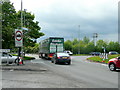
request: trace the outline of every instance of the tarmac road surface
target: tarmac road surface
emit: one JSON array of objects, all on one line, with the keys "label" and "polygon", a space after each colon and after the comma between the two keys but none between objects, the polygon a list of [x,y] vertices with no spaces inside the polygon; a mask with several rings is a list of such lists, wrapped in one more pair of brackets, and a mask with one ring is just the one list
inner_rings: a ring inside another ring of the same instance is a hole
[{"label": "tarmac road surface", "polygon": [[[16,68],[22,68],[24,69],[16,70],[15,71],[16,66],[9,66],[10,68],[13,67],[15,68],[5,70],[5,69],[2,70],[2,87],[5,88],[118,88],[118,73],[120,72],[112,72],[109,70],[107,65],[105,64],[96,63],[87,61],[86,58],[89,56],[72,56],[72,64],[70,65],[58,64],[54,64],[49,60],[47,60],[39,59],[37,55],[32,55],[36,57],[36,59],[31,61],[27,61],[25,65],[26,66],[20,66]],[[36,68],[39,71],[35,71]],[[5,68],[7,67],[5,66],[2,67]],[[44,70],[39,70],[40,68]],[[26,69],[27,67],[27,71]]]}]

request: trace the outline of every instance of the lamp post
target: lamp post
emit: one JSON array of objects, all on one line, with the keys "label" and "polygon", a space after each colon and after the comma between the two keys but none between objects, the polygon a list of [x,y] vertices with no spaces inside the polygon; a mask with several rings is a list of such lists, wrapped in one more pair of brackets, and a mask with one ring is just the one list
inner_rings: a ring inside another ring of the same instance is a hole
[{"label": "lamp post", "polygon": [[[21,29],[22,31],[23,24],[22,11],[22,0],[21,1]],[[21,47],[19,47],[18,54],[19,58],[21,56],[21,52],[20,54],[21,50]],[[18,61],[19,63],[19,60]]]},{"label": "lamp post", "polygon": [[24,25],[23,25],[25,28],[25,16],[27,9],[24,9]]},{"label": "lamp post", "polygon": [[78,39],[79,43],[78,50],[78,54],[80,54],[80,25],[78,25]]},{"label": "lamp post", "polygon": [[[18,47],[18,60],[17,65],[19,65],[19,63],[20,59],[19,59],[21,55],[21,47]],[[21,1],[21,29],[22,31],[23,24],[22,11],[22,0]]]}]

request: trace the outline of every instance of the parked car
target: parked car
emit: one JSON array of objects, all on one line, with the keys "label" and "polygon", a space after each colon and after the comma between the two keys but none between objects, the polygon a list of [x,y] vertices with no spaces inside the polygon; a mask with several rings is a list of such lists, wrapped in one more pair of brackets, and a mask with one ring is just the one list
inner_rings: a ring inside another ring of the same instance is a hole
[{"label": "parked car", "polygon": [[94,56],[98,56],[102,53],[98,52],[91,52],[90,54]]},{"label": "parked car", "polygon": [[59,63],[65,63],[66,65],[66,62],[69,66],[71,63],[71,59],[69,54],[65,53],[55,53],[51,61],[51,62],[56,64]]},{"label": "parked car", "polygon": [[118,54],[118,52],[114,51],[110,51],[109,54],[111,55]]},{"label": "parked car", "polygon": [[108,64],[109,68],[111,71],[115,71],[116,69],[120,69],[120,56],[116,58],[114,58],[109,60]]},{"label": "parked car", "polygon": [[17,56],[13,56],[10,54],[3,52],[2,55],[1,60],[2,58],[2,62],[0,63],[9,63],[7,64],[15,63],[17,59]]},{"label": "parked car", "polygon": [[69,54],[70,55],[74,54],[70,51],[64,51],[64,52]]}]

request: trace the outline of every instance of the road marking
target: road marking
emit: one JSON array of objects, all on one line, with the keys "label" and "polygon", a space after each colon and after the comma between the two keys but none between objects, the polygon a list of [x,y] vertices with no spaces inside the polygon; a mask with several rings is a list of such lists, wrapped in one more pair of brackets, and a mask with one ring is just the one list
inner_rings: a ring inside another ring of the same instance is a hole
[{"label": "road marking", "polygon": [[10,71],[14,71],[12,68]]},{"label": "road marking", "polygon": [[85,61],[86,63],[97,64],[107,67],[109,65],[105,64],[97,63],[95,62]]},{"label": "road marking", "polygon": [[44,62],[40,61],[32,61],[31,59],[31,63],[40,63],[44,64]]},{"label": "road marking", "polygon": [[101,64],[101,65],[105,66],[109,66],[106,64]]}]

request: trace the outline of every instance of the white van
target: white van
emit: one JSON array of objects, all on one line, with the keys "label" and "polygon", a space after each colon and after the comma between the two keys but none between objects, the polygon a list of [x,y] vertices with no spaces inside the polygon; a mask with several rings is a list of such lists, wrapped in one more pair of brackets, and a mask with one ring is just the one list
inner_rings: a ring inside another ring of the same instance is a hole
[{"label": "white van", "polygon": [[69,54],[70,55],[74,54],[70,51],[64,51],[64,52]]}]

